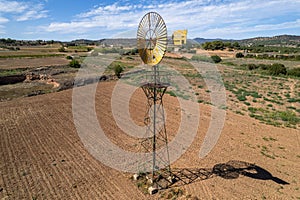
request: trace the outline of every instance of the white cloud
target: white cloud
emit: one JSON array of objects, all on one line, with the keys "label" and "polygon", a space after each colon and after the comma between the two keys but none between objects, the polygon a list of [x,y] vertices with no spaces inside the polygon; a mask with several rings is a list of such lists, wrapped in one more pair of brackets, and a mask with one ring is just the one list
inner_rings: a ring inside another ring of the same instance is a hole
[{"label": "white cloud", "polygon": [[25,21],[38,19],[45,18],[48,16],[47,13],[47,11],[41,10],[29,10],[27,11],[22,15],[18,17],[17,16],[17,21]]},{"label": "white cloud", "polygon": [[2,17],[0,17],[0,24],[1,24],[9,22],[9,19]]},{"label": "white cloud", "polygon": [[99,33],[99,37],[110,37],[119,33],[128,31],[134,33],[132,30],[137,28],[139,21],[146,12],[155,11],[161,14],[167,25],[169,33],[177,29],[188,29],[190,38],[204,35],[207,37],[226,36],[230,38],[241,37],[240,33],[250,33],[254,31],[259,31],[282,30],[289,29],[294,27],[299,29],[300,13],[297,11],[300,6],[300,0],[287,0],[283,1],[273,0],[268,1],[250,0],[226,1],[194,0],[188,0],[190,1],[172,2],[166,1],[162,3],[150,4],[130,4],[122,5],[115,3],[108,5],[95,7],[89,11],[76,15],[72,21],[68,22],[54,22],[43,28],[47,32],[82,33],[90,34],[95,29],[102,29],[106,34],[111,32],[110,36]]},{"label": "white cloud", "polygon": [[133,10],[131,9],[134,9],[138,7],[133,5],[123,6],[118,6],[118,4],[117,3],[113,3],[115,4],[105,6],[103,7],[97,7],[88,12],[79,14],[77,17],[79,18],[94,17],[92,16],[103,15],[118,14],[120,12]]},{"label": "white cloud", "polygon": [[297,19],[299,20],[288,22],[286,22],[278,24],[273,24],[261,25],[257,25],[253,28],[257,31],[272,30],[274,30],[288,29],[293,28],[300,28],[300,19]]},{"label": "white cloud", "polygon": [[44,8],[43,4],[36,4],[32,2],[28,1],[18,2],[20,1],[14,1],[0,0],[0,13],[3,13],[5,16],[10,17],[17,20],[18,21],[22,21],[33,20],[47,17],[47,12]]},{"label": "white cloud", "polygon": [[[240,36],[245,34],[246,33],[261,33],[269,31],[276,31],[288,29],[300,29],[300,20],[295,20],[297,21],[286,22],[278,24],[272,24],[258,25],[249,27],[233,26],[217,28],[214,28],[208,29],[202,32],[203,36],[205,37],[209,37],[209,35],[215,35],[215,37],[230,38],[234,35],[236,36]],[[240,38],[242,37],[237,37]]]},{"label": "white cloud", "polygon": [[5,31],[5,27],[2,25],[0,25],[0,34],[5,34],[6,32]]},{"label": "white cloud", "polygon": [[0,12],[5,13],[21,13],[25,10],[28,9],[28,5],[27,4],[23,2],[11,1],[4,0],[0,0]]}]

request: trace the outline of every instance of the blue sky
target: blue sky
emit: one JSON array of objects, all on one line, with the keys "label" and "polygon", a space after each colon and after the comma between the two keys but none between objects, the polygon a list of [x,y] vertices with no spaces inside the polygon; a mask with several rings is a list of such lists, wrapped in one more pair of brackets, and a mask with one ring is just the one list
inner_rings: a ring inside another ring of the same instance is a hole
[{"label": "blue sky", "polygon": [[168,29],[168,35],[171,35],[174,30],[181,29],[188,29],[188,37],[193,38],[198,37],[211,38],[240,39],[261,36],[271,36],[285,34],[300,35],[300,0],[270,0],[266,1],[256,0],[193,0],[183,1],[173,0],[133,1],[125,0],[115,1],[85,0],[0,0],[0,38],[58,40],[67,41],[80,38],[91,39],[114,38],[135,38],[138,24],[144,14],[150,11],[157,11],[164,19]]}]

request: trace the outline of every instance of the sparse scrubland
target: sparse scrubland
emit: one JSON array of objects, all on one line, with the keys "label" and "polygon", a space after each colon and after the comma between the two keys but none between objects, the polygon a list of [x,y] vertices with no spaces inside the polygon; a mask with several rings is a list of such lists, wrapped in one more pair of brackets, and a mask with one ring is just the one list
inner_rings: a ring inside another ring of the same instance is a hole
[{"label": "sparse scrubland", "polygon": [[[131,178],[132,174],[119,172],[106,166],[88,153],[77,134],[72,115],[72,89],[77,71],[89,63],[84,62],[87,56],[96,57],[106,54],[117,54],[118,58],[107,67],[102,78],[95,75],[96,80],[84,79],[77,88],[83,91],[91,88],[94,84],[98,84],[95,96],[95,111],[101,126],[109,139],[115,144],[128,151],[138,151],[138,145],[134,139],[119,129],[112,112],[111,100],[117,81],[140,65],[141,61],[136,48],[115,47],[103,46],[99,48],[93,44],[81,45],[68,45],[51,41],[46,42],[40,41],[29,45],[6,46],[0,50],[0,87],[0,153],[0,199],[156,199],[300,199],[299,183],[300,153],[299,137],[300,119],[300,66],[298,46],[276,48],[264,46],[246,47],[239,43],[231,42],[213,42],[203,45],[207,50],[191,47],[181,52],[168,52],[160,65],[174,69],[187,79],[195,96],[200,114],[199,128],[192,144],[171,167],[187,172],[191,181],[187,184],[179,183],[174,187],[160,191],[154,195],[145,194],[142,182],[134,182]],[[199,150],[209,126],[213,106],[211,100],[211,92],[203,79],[190,62],[197,62],[217,66],[226,90],[227,105],[221,108],[227,113],[222,133],[214,149],[203,159],[199,159]],[[190,94],[177,92],[175,86],[168,89],[164,99],[167,132],[171,141],[179,129],[182,111],[177,97],[188,101],[192,100]],[[135,124],[143,125],[146,101],[143,91],[139,87],[131,97],[129,104],[130,115]],[[219,171],[220,163],[227,163],[230,168]],[[253,168],[243,167],[241,163],[252,163]],[[124,102],[119,97],[115,103],[122,106]],[[94,62],[92,67],[98,67]],[[248,56],[253,54],[262,56]],[[13,85],[10,81],[17,81]]]}]

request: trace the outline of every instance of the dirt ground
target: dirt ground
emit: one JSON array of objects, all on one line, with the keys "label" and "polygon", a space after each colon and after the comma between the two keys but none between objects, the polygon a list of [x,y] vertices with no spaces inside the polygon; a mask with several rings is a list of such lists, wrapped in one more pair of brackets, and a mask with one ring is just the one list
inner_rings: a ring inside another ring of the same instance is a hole
[{"label": "dirt ground", "polygon": [[[66,90],[60,92],[18,99],[0,103],[0,147],[1,151],[0,164],[0,199],[161,199],[164,194],[169,192],[173,189],[165,190],[151,196],[142,192],[130,178],[131,174],[119,172],[106,166],[91,156],[85,148],[77,134],[72,115],[72,90]],[[199,104],[200,116],[198,131],[194,141],[184,154],[171,167],[175,169],[192,169],[209,171],[221,163],[253,163],[256,167],[250,170],[245,170],[236,166],[235,175],[230,177],[218,175],[204,177],[199,176],[187,184],[182,183],[178,186],[184,193],[179,199],[300,199],[300,177],[299,173],[300,165],[300,133],[298,129],[281,128],[263,124],[256,120],[247,116],[238,115],[227,109],[226,121],[220,138],[214,149],[203,159],[199,159],[199,150],[207,131],[210,120],[211,105]],[[98,84],[96,96],[96,107],[98,118],[108,137],[116,144],[125,149],[133,146],[127,144],[126,134],[117,127],[111,113],[111,96],[116,82],[103,82]],[[137,122],[144,117],[145,103],[145,97],[141,90],[137,90],[132,97],[130,105],[131,116]],[[165,107],[167,115],[167,130],[176,130],[176,125],[179,119],[175,112],[178,107],[177,97],[165,96]],[[78,88],[82,90],[87,90],[94,85],[89,85]],[[122,104],[123,99],[119,98],[117,103]]]},{"label": "dirt ground", "polygon": [[215,50],[211,50],[197,49],[197,54],[204,55],[208,56],[207,55],[211,56],[213,55],[217,55],[223,58],[234,58],[237,52],[242,52],[240,51],[229,51]]},{"label": "dirt ground", "polygon": [[61,57],[49,57],[47,58],[14,58],[0,59],[0,69],[8,69],[27,68],[34,68],[43,66],[43,67],[48,65],[55,66],[67,65],[70,61],[65,58]]}]

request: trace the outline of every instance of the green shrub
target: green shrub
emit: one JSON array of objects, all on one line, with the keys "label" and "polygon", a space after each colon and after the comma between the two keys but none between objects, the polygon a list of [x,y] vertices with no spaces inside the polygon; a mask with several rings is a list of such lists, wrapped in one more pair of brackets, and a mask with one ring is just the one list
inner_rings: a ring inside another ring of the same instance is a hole
[{"label": "green shrub", "polygon": [[114,68],[115,75],[119,78],[121,78],[121,74],[124,70],[122,66],[120,65],[116,65]]},{"label": "green shrub", "polygon": [[178,96],[174,93],[176,92],[171,91],[167,91],[167,93],[171,96],[175,97]]},{"label": "green shrub", "polygon": [[73,60],[73,57],[68,55],[66,58],[66,59],[71,60]]},{"label": "green shrub", "polygon": [[81,65],[80,65],[79,61],[75,60],[71,60],[69,64],[70,67],[75,68],[80,68]]},{"label": "green shrub", "polygon": [[240,52],[236,53],[235,57],[238,58],[243,58],[244,56],[244,54]]},{"label": "green shrub", "polygon": [[289,103],[300,102],[300,97],[299,99],[295,98],[290,98],[287,100]]},{"label": "green shrub", "polygon": [[65,48],[62,46],[57,50],[60,52],[66,52]]},{"label": "green shrub", "polygon": [[269,65],[263,64],[259,64],[258,67],[263,70],[267,70],[269,67]]},{"label": "green shrub", "polygon": [[293,69],[292,69],[288,71],[288,75],[293,76],[300,77],[300,68],[295,68]]},{"label": "green shrub", "polygon": [[238,95],[237,98],[239,101],[246,101],[247,100],[246,96],[242,95]]},{"label": "green shrub", "polygon": [[255,113],[258,109],[254,107],[248,107],[248,109],[251,113]]},{"label": "green shrub", "polygon": [[244,104],[248,106],[252,105],[250,103],[245,101]]},{"label": "green shrub", "polygon": [[272,75],[279,75],[281,74],[286,75],[287,73],[286,67],[282,64],[278,63],[275,63],[271,65],[268,70],[270,71],[268,72]]},{"label": "green shrub", "polygon": [[253,70],[258,68],[258,66],[254,64],[248,64],[247,67],[249,70]]},{"label": "green shrub", "polygon": [[257,94],[259,93],[255,91],[251,91],[250,93],[249,91],[250,96],[252,96],[254,98],[262,98],[262,95],[261,94]]},{"label": "green shrub", "polygon": [[271,114],[271,118],[279,120],[277,119],[279,119],[283,121],[290,122],[288,123],[295,124],[300,122],[300,118],[296,116],[296,115],[293,111],[287,110],[289,111],[277,111]]},{"label": "green shrub", "polygon": [[212,58],[210,59],[212,59],[214,63],[218,63],[222,61],[222,60],[218,55],[214,55],[210,57]]}]

